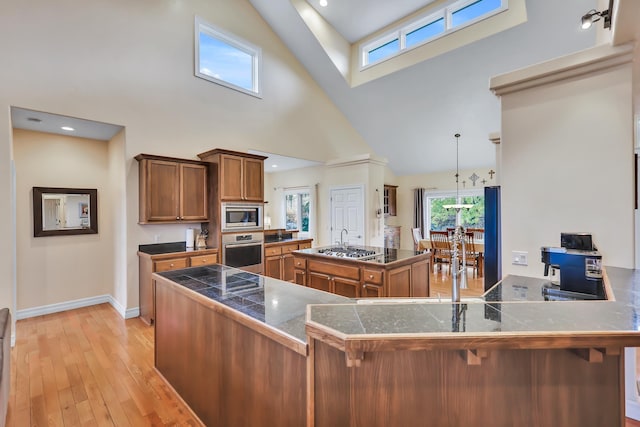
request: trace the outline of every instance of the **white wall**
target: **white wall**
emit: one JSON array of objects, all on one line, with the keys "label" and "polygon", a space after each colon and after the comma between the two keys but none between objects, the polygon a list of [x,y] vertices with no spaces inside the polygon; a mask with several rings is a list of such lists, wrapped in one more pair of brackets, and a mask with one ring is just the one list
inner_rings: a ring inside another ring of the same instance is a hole
[{"label": "white wall", "polygon": [[[68,0],[64,2],[5,0],[0,15],[0,50],[3,54],[0,81],[4,83],[0,96],[0,108],[6,112],[0,116],[0,200],[10,201],[11,127],[8,112],[10,105],[121,125],[127,130],[120,143],[122,153],[110,155],[111,162],[119,156],[123,174],[121,199],[126,217],[118,216],[111,231],[119,235],[115,252],[126,255],[117,257],[117,300],[122,301],[121,282],[126,271],[126,309],[136,308],[138,297],[138,269],[136,251],[139,244],[175,241],[183,240],[185,225],[138,226],[138,166],[133,157],[141,152],[195,159],[197,154],[217,147],[242,151],[253,149],[324,161],[371,151],[346,119],[246,0],[203,0],[157,1],[153,0],[94,2]],[[258,99],[195,77],[193,66],[195,14],[263,48],[263,99]],[[0,306],[12,306],[13,286],[12,260],[16,247],[9,241],[0,238]],[[0,233],[9,237],[14,205],[12,209],[0,211]]]},{"label": "white wall", "polygon": [[[541,277],[544,269],[539,261],[540,247],[545,245],[560,246],[560,232],[582,231],[592,233],[606,265],[634,268],[634,181],[630,54],[607,59],[615,50],[608,47],[599,47],[524,70],[494,79],[509,81],[502,86],[493,81],[493,85],[501,90],[513,83],[512,90],[502,94],[502,168],[501,172],[502,198],[503,275],[514,274]],[[516,250],[529,252],[529,265],[525,267],[511,265],[511,253]],[[527,82],[535,82],[536,87],[522,88]]]},{"label": "white wall", "polygon": [[[108,175],[108,142],[15,129],[13,137],[17,187],[17,309],[33,308],[111,293],[113,280],[114,251],[113,226]],[[33,186],[46,187],[96,188],[98,192],[98,234],[42,237],[33,237],[33,215],[32,190]]]},{"label": "white wall", "polygon": [[331,231],[330,192],[332,188],[343,186],[360,185],[364,186],[365,204],[365,244],[375,246],[383,246],[384,239],[382,218],[377,218],[375,214],[376,204],[376,187],[382,193],[384,178],[384,160],[369,159],[369,156],[357,156],[357,159],[349,158],[332,161],[330,166],[320,166],[266,174],[265,185],[265,199],[269,201],[265,209],[265,213],[272,217],[272,228],[284,228],[284,220],[281,206],[283,194],[283,189],[293,187],[309,187],[313,189],[317,183],[317,197],[316,210],[317,220],[313,246],[323,246],[331,244]]}]

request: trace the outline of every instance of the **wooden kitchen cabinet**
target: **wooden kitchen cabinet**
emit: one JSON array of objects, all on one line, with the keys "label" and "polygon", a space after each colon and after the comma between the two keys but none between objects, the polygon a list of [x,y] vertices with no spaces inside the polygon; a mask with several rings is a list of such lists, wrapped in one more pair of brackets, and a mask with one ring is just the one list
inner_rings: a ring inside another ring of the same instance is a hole
[{"label": "wooden kitchen cabinet", "polygon": [[295,264],[293,252],[297,250],[311,247],[311,239],[305,239],[295,243],[287,242],[266,244],[264,257],[265,267],[265,274],[266,276],[290,282],[296,282]]},{"label": "wooden kitchen cabinet", "polygon": [[208,179],[207,164],[203,162],[143,154],[134,157],[139,163],[139,224],[160,223],[193,222],[208,222]]},{"label": "wooden kitchen cabinet", "polygon": [[363,283],[361,291],[361,297],[384,297],[384,270],[376,270],[364,268],[363,271]]},{"label": "wooden kitchen cabinet", "polygon": [[140,318],[149,325],[153,324],[155,316],[155,289],[152,277],[153,272],[162,272],[197,266],[201,266],[215,264],[218,262],[218,249],[205,249],[195,251],[175,252],[167,254],[152,255],[138,251],[139,261],[139,296]]},{"label": "wooden kitchen cabinet", "polygon": [[338,257],[329,256],[311,251],[296,252],[294,259],[294,281],[299,284],[352,298],[383,297],[407,297],[416,298],[429,296],[429,285],[430,253],[416,253],[413,251],[405,251],[411,255],[401,260],[385,262],[377,262],[361,261],[356,258]]},{"label": "wooden kitchen cabinet", "polygon": [[312,288],[321,290],[352,298],[356,298],[360,296],[360,268],[356,266],[340,265],[333,264],[332,262],[327,262],[312,260],[307,260],[307,286]]},{"label": "wooden kitchen cabinet", "polygon": [[385,184],[383,192],[383,211],[385,216],[397,216],[397,186],[389,185]]},{"label": "wooden kitchen cabinet", "polygon": [[224,201],[251,201],[262,202],[264,198],[263,160],[236,155],[222,154],[220,157],[220,199]]}]

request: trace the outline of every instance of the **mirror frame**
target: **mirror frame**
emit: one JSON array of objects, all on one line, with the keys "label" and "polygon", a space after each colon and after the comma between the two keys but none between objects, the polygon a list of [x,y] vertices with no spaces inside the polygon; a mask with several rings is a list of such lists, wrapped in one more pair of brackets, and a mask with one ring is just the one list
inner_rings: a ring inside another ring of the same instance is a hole
[{"label": "mirror frame", "polygon": [[[69,235],[98,234],[97,205],[97,189],[58,188],[50,187],[33,187],[33,222],[34,237],[59,236]],[[90,226],[87,228],[78,228],[54,230],[43,230],[42,206],[43,194],[89,194],[89,212]]]}]

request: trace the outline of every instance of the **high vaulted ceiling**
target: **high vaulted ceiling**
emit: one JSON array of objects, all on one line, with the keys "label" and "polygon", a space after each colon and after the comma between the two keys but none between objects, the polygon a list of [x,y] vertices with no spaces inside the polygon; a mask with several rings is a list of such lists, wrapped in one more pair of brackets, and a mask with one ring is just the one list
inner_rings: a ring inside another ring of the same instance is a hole
[{"label": "high vaulted ceiling", "polygon": [[309,4],[341,34],[350,43],[356,42],[384,27],[410,14],[435,1],[436,0],[404,0],[400,1],[378,0],[327,0],[329,4],[325,7],[319,6],[319,0],[308,0]]},{"label": "high vaulted ceiling", "polygon": [[[580,29],[580,17],[587,11],[598,6],[596,0],[526,0],[527,22],[510,29],[361,85],[352,88],[336,68],[292,3],[297,0],[249,0],[371,147],[373,152],[388,159],[391,170],[398,176],[454,170],[456,162],[455,133],[460,133],[460,169],[467,169],[495,166],[495,148],[489,140],[489,135],[500,130],[500,100],[489,91],[489,79],[494,76],[594,46],[596,42],[596,25],[586,31]],[[392,16],[390,10],[403,14],[427,2],[410,2],[355,0],[328,0],[327,11],[321,11],[348,40],[359,39],[362,34],[386,22],[375,23],[375,17]],[[451,2],[438,1],[437,8]]]}]

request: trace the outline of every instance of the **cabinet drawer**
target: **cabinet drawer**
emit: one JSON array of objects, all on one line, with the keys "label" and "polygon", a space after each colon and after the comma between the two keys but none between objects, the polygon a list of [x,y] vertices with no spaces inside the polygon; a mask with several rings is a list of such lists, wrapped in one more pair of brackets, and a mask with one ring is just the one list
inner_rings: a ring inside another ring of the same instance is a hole
[{"label": "cabinet drawer", "polygon": [[370,283],[375,284],[382,285],[383,279],[383,271],[365,269],[363,271],[363,278],[366,283]]},{"label": "cabinet drawer", "polygon": [[299,269],[306,269],[306,260],[302,258],[294,258],[294,268]]},{"label": "cabinet drawer", "polygon": [[265,257],[274,256],[282,254],[282,248],[279,246],[275,247],[271,247],[265,248]]},{"label": "cabinet drawer", "polygon": [[311,242],[307,242],[305,243],[301,243],[299,244],[299,248],[300,250],[305,249],[311,248],[312,247]]},{"label": "cabinet drawer", "polygon": [[283,254],[287,254],[292,252],[298,250],[298,244],[291,244],[293,245],[288,245],[282,246],[282,252]]},{"label": "cabinet drawer", "polygon": [[154,272],[160,272],[178,269],[185,268],[188,266],[188,258],[178,258],[166,260],[158,261],[154,261]]},{"label": "cabinet drawer", "polygon": [[190,257],[190,265],[193,266],[198,266],[209,265],[217,263],[217,254],[208,254],[210,255],[206,255],[194,256]]}]

